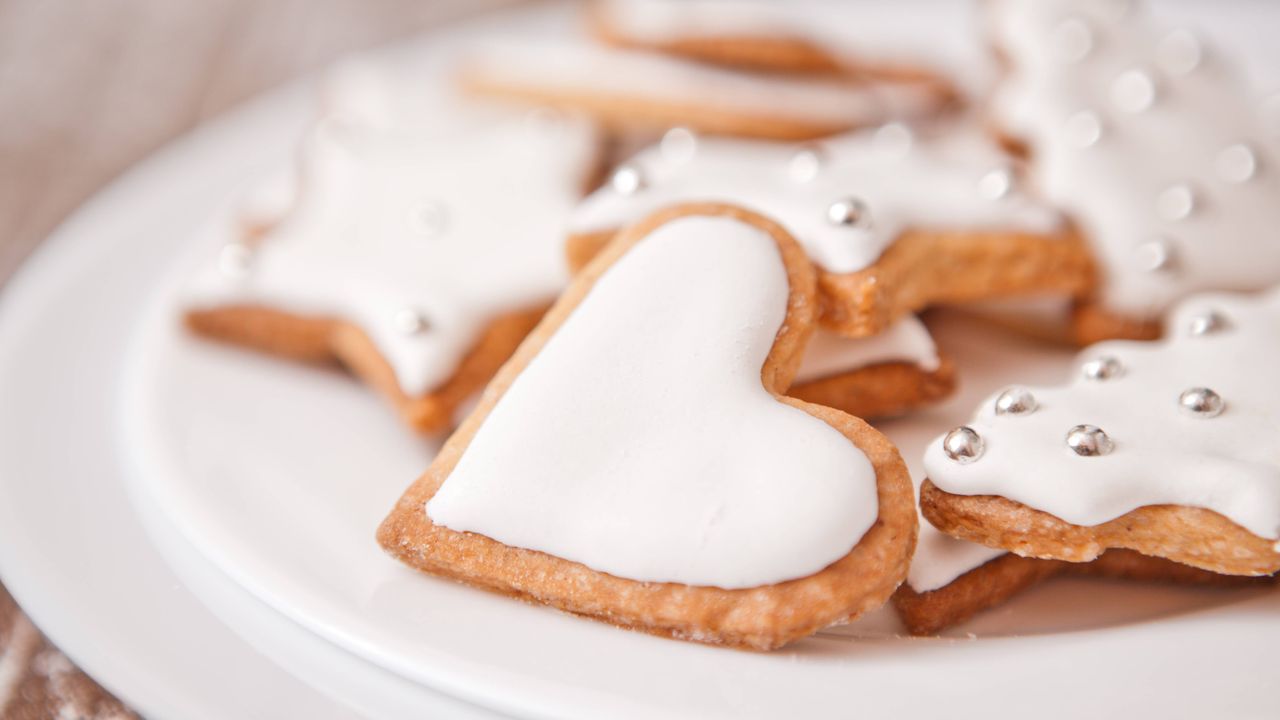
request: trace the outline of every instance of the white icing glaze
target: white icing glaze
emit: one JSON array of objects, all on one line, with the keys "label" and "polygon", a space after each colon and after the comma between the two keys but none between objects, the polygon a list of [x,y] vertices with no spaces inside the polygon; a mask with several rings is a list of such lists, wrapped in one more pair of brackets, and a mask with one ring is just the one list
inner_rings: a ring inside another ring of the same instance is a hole
[{"label": "white icing glaze", "polygon": [[820,328],[815,331],[807,346],[795,379],[797,383],[817,379],[889,362],[910,362],[927,371],[934,371],[940,366],[937,348],[926,327],[915,315],[907,315],[898,320],[883,331],[873,336],[858,338],[847,338]]},{"label": "white icing glaze", "polygon": [[650,102],[693,110],[706,107],[764,121],[785,120],[846,127],[860,127],[892,119],[929,116],[939,108],[939,99],[927,89],[901,85],[866,83],[749,73],[693,63],[656,54],[605,47],[567,39],[558,43],[512,40],[475,51],[466,66],[467,76],[480,84],[520,90],[537,95],[569,95],[611,100],[621,103]]},{"label": "white icing glaze", "polygon": [[[532,121],[510,115],[459,129],[435,122],[430,129],[408,121],[374,126],[339,120],[322,120],[308,137],[302,156],[299,193],[294,209],[275,225],[231,276],[215,267],[196,280],[191,292],[193,305],[209,307],[234,303],[258,303],[302,314],[340,317],[356,324],[367,333],[394,370],[402,390],[410,396],[428,392],[449,377],[488,323],[501,314],[534,308],[553,298],[568,277],[562,259],[563,225],[580,192],[597,147],[595,131],[583,122],[567,119]],[[407,319],[420,314],[426,327],[413,334]],[[450,107],[436,107],[436,114],[448,115]]]},{"label": "white icing glaze", "polygon": [[988,77],[988,58],[982,50],[972,8],[967,3],[947,2],[930,3],[926,11],[930,22],[921,22],[920,14],[903,12],[899,0],[862,0],[856,3],[805,0],[784,2],[773,0],[604,0],[598,6],[610,28],[635,40],[657,43],[731,37],[796,37],[820,48],[835,60],[855,66],[868,62],[907,67],[922,67],[949,75],[956,73],[955,80],[964,85],[978,85]]},{"label": "white icing glaze", "polygon": [[407,125],[431,122],[432,118],[421,99],[425,93],[402,91],[410,87],[405,78],[399,78],[397,70],[359,56],[352,56],[338,61],[324,74],[319,89],[319,104],[323,116],[343,124],[358,126],[374,130],[390,130]]},{"label": "white icing glaze", "polygon": [[[1115,357],[1123,370],[1105,381],[1078,377],[1070,386],[1032,390],[1040,408],[1026,416],[997,416],[988,400],[969,425],[985,439],[984,455],[966,466],[950,461],[935,441],[926,452],[925,466],[930,478],[944,491],[963,495],[988,494],[1006,497],[1079,525],[1094,526],[1146,505],[1170,504],[1213,509],[1262,538],[1280,538],[1280,378],[1275,371],[1280,352],[1280,293],[1280,289],[1263,296],[1204,295],[1188,299],[1172,313],[1165,328],[1168,339],[1157,343],[1111,342],[1091,346],[1081,354],[1077,367],[1094,358]],[[1102,456],[1082,457],[1067,449],[1064,437],[1078,423],[1099,426],[1114,442],[1114,451]],[[1225,399],[1226,409],[1218,418],[1195,417],[1179,408],[1180,393],[1195,387],[1209,387]],[[1225,329],[1198,336],[1191,332],[1193,319],[1213,310],[1226,319]]]},{"label": "white icing glaze", "polygon": [[235,212],[239,224],[243,227],[266,229],[277,223],[291,211],[297,202],[299,189],[296,168],[282,167],[269,173],[248,189],[241,199]]},{"label": "white icing glaze", "polygon": [[[1102,300],[1120,312],[1153,318],[1190,292],[1219,289],[1260,289],[1280,280],[1280,245],[1273,236],[1280,219],[1280,151],[1267,135],[1255,99],[1219,54],[1201,46],[1194,33],[1159,27],[1135,7],[1124,13],[1111,0],[998,0],[989,4],[996,41],[1012,60],[1010,73],[997,95],[992,109],[999,124],[1028,143],[1033,154],[1032,181],[1045,198],[1074,217],[1091,241],[1103,272]],[[1251,177],[1241,180],[1242,155],[1239,146],[1246,146],[1256,165]],[[1152,242],[1163,243],[1169,262],[1153,270]]]},{"label": "white icing glaze", "polygon": [[[640,153],[628,163],[640,169],[647,187],[626,196],[607,186],[584,201],[571,220],[571,230],[584,233],[615,229],[672,203],[687,201],[723,201],[751,208],[781,222],[804,246],[811,257],[828,271],[842,273],[857,271],[870,265],[907,228],[1014,230],[1045,233],[1057,229],[1060,220],[1054,212],[1030,200],[1014,186],[1001,198],[984,197],[983,178],[993,170],[1011,167],[1011,160],[973,129],[914,136],[897,124],[841,135],[819,144],[800,146],[790,144],[708,137],[700,138],[691,159],[669,160],[658,145]],[[859,198],[868,208],[870,219],[866,226],[840,226],[830,221],[827,210],[832,203],[847,197]],[[800,150],[808,148],[817,152],[818,162],[802,168],[793,162]]]},{"label": "white icing glaze", "polygon": [[[930,329],[934,337],[945,346],[962,380],[955,395],[942,403],[904,417],[874,423],[898,448],[907,465],[917,489],[925,477],[923,462],[926,448],[939,434],[968,421],[975,404],[1007,387],[1011,381],[1026,384],[1060,383],[1077,370],[1073,352],[1061,347],[1037,342],[1015,333],[996,331],[981,321],[953,312],[939,314],[931,318]],[[919,538],[907,579],[909,586],[919,593],[935,590],[1004,553],[1000,550],[956,539],[942,533],[921,518]]]},{"label": "white icing glaze", "polygon": [[1232,2],[1205,3],[1201,0],[1161,0],[1144,3],[1143,10],[1164,27],[1179,29],[1178,35],[1188,34],[1194,38],[1203,56],[1205,52],[1221,56],[1238,69],[1255,97],[1261,98],[1280,90],[1280,44],[1275,43],[1273,29],[1280,21],[1280,6],[1270,0],[1236,0]]},{"label": "white icing glaze", "polygon": [[477,532],[512,546],[539,550],[624,578],[736,589],[771,584],[816,573],[849,552],[878,517],[875,471],[866,457],[837,430],[802,411],[779,403],[761,384],[761,368],[784,319],[789,286],[774,240],[758,228],[727,218],[690,217],[664,224],[612,266],[501,397],[426,510],[432,521],[455,530]]}]

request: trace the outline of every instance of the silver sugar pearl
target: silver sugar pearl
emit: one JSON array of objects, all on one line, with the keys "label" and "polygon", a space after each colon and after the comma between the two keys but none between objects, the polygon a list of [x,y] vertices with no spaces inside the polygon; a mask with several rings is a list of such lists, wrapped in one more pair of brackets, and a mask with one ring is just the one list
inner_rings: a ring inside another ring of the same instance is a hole
[{"label": "silver sugar pearl", "polygon": [[870,226],[870,214],[865,202],[855,197],[846,197],[832,203],[827,210],[827,218],[833,224],[841,226],[857,228],[866,228]]},{"label": "silver sugar pearl", "polygon": [[610,186],[616,193],[626,196],[634,195],[646,187],[644,176],[639,167],[631,163],[627,163],[620,166],[614,171],[610,179]]},{"label": "silver sugar pearl", "polygon": [[219,270],[226,276],[233,279],[241,279],[248,274],[252,260],[252,252],[249,247],[236,241],[223,246],[219,252],[218,261]]},{"label": "silver sugar pearl", "polygon": [[1195,209],[1196,203],[1195,193],[1189,185],[1180,183],[1171,186],[1162,191],[1157,198],[1156,209],[1160,218],[1169,221],[1176,221],[1183,220],[1189,217]]},{"label": "silver sugar pearl", "polygon": [[1093,425],[1084,424],[1075,426],[1069,430],[1066,436],[1066,445],[1079,456],[1092,457],[1110,454],[1114,449],[1114,443],[1102,429]]},{"label": "silver sugar pearl", "polygon": [[816,147],[807,147],[799,150],[793,155],[788,164],[788,174],[793,181],[800,183],[812,182],[819,174],[824,164],[824,157],[820,149]]},{"label": "silver sugar pearl", "polygon": [[1112,83],[1110,96],[1113,104],[1120,110],[1124,112],[1134,114],[1146,111],[1153,105],[1156,99],[1156,88],[1154,80],[1144,71],[1135,69],[1122,72]]},{"label": "silver sugar pearl", "polygon": [[1171,76],[1182,76],[1191,73],[1202,63],[1202,49],[1197,37],[1186,29],[1177,29],[1167,34],[1158,44],[1156,50],[1157,61],[1162,69]]},{"label": "silver sugar pearl", "polygon": [[1089,26],[1082,20],[1078,18],[1069,18],[1061,22],[1053,29],[1050,41],[1055,53],[1063,62],[1071,64],[1080,62],[1088,56],[1093,46],[1093,34]]},{"label": "silver sugar pearl", "polygon": [[1076,113],[1069,117],[1065,124],[1065,133],[1069,142],[1079,148],[1088,148],[1094,146],[1101,140],[1103,132],[1102,121],[1094,111],[1083,110]]},{"label": "silver sugar pearl", "polygon": [[1220,151],[1215,160],[1215,168],[1218,175],[1225,182],[1236,184],[1245,183],[1255,176],[1257,169],[1257,159],[1255,153],[1247,144],[1233,144]]},{"label": "silver sugar pearl", "polygon": [[1000,415],[1025,415],[1035,412],[1038,407],[1038,403],[1033,394],[1025,388],[1015,387],[1004,390],[995,400],[995,414]]},{"label": "silver sugar pearl", "polygon": [[990,170],[981,177],[978,182],[978,193],[982,198],[994,201],[1006,197],[1011,191],[1013,187],[1013,173],[1009,167],[1002,166]]},{"label": "silver sugar pearl", "polygon": [[1194,337],[1201,337],[1220,332],[1228,327],[1229,323],[1224,316],[1214,310],[1192,317],[1188,324],[1188,333]]},{"label": "silver sugar pearl", "polygon": [[1175,256],[1172,244],[1166,238],[1156,238],[1140,244],[1134,250],[1134,263],[1138,269],[1148,272],[1154,272],[1168,269],[1173,265]]},{"label": "silver sugar pearl", "polygon": [[684,127],[673,127],[665,132],[659,144],[660,152],[665,160],[674,163],[684,163],[693,158],[697,149],[697,138],[692,131]]},{"label": "silver sugar pearl", "polygon": [[947,433],[942,442],[944,453],[952,460],[960,464],[969,464],[980,458],[985,450],[985,444],[980,435],[970,427],[962,426],[954,429]]},{"label": "silver sugar pearl", "polygon": [[1179,406],[1191,416],[1201,418],[1214,418],[1221,414],[1225,407],[1225,403],[1220,395],[1211,389],[1202,387],[1197,387],[1183,391],[1179,397]]},{"label": "silver sugar pearl", "polygon": [[1113,356],[1102,356],[1086,362],[1082,367],[1082,376],[1086,379],[1096,381],[1105,381],[1119,377],[1123,372],[1123,366],[1118,359]]},{"label": "silver sugar pearl", "polygon": [[413,336],[423,334],[429,327],[429,323],[422,313],[414,309],[408,308],[397,311],[393,319],[394,325],[397,331],[406,336]]}]

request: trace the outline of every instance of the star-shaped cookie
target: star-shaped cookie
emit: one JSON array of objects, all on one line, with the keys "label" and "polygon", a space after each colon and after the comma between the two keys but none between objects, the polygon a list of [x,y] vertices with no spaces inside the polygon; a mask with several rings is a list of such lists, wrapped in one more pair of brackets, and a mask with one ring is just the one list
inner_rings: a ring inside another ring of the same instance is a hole
[{"label": "star-shaped cookie", "polygon": [[405,123],[377,126],[326,119],[308,136],[299,166],[297,198],[289,212],[265,232],[223,248],[217,266],[202,276],[192,290],[187,324],[202,334],[306,360],[338,360],[389,398],[409,425],[424,431],[438,430],[451,422],[454,409],[482,387],[534,324],[567,279],[561,248],[563,223],[595,170],[600,140],[589,122],[565,117],[506,115],[481,121],[424,128]]}]

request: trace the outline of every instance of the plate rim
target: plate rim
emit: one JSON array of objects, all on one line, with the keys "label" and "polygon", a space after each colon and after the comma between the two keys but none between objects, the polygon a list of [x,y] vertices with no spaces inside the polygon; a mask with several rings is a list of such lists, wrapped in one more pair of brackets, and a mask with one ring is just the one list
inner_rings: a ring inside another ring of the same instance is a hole
[{"label": "plate rim", "polygon": [[[259,104],[267,105],[291,85],[254,98],[235,110],[165,146],[94,196],[79,210],[55,230],[51,237],[34,252],[0,291],[0,368],[4,367],[4,340],[16,337],[24,326],[20,323],[22,310],[14,309],[20,304],[15,300],[32,294],[31,286],[38,287],[40,278],[56,277],[68,266],[74,265],[70,254],[84,239],[71,244],[71,239],[91,236],[89,230],[80,227],[105,212],[103,208],[118,204],[118,197],[128,197],[133,188],[145,184],[140,180],[162,172],[174,159],[191,152],[191,148],[217,134]],[[22,563],[15,559],[18,551],[5,548],[15,548],[20,544],[0,542],[0,568],[8,581],[12,575],[12,567]],[[75,654],[69,653],[78,664],[97,678],[106,678],[107,674],[91,669],[91,663],[85,662]],[[31,587],[26,583],[10,581],[9,589],[15,598],[21,600],[18,586],[22,584],[24,594]],[[36,617],[52,605],[39,602],[40,610],[28,615],[43,628],[47,625]],[[49,631],[49,636],[62,647],[71,647]],[[0,495],[5,482],[0,478]],[[109,662],[118,662],[119,658],[113,658]],[[118,693],[124,700],[126,693]]]},{"label": "plate rim", "polygon": [[[81,254],[95,239],[94,225],[119,215],[119,209],[170,173],[169,166],[199,152],[212,136],[230,135],[259,116],[276,114],[283,98],[305,96],[313,79],[306,76],[248,98],[231,109],[154,150],[97,191],[55,227],[45,240],[36,246],[0,288],[0,369],[7,369],[25,350],[18,342],[45,310],[41,300],[66,287],[70,279],[82,276],[84,260]],[[0,522],[0,577],[25,616],[84,673],[133,710],[151,717],[220,718],[220,710],[194,705],[177,686],[154,682],[158,670],[128,655],[128,648],[107,647],[82,629],[96,626],[76,619],[82,610],[50,586],[48,568],[25,550],[33,539],[29,524]],[[114,418],[114,389],[100,390],[106,403],[100,419],[109,424]],[[100,479],[114,484],[114,490],[124,493],[120,466],[110,467]],[[173,575],[155,549],[147,545],[140,547],[148,563],[157,563],[164,574]],[[10,485],[19,481],[0,473],[0,498],[12,493]],[[105,438],[99,447],[115,457],[120,454],[113,438]],[[210,616],[214,627],[244,645],[223,623]],[[137,517],[131,503],[126,500],[127,524],[137,526]],[[17,465],[13,457],[0,457],[0,467]],[[11,414],[15,406],[4,404],[0,413]],[[208,612],[198,601],[194,608]],[[245,644],[246,649],[260,657],[259,653]]]}]

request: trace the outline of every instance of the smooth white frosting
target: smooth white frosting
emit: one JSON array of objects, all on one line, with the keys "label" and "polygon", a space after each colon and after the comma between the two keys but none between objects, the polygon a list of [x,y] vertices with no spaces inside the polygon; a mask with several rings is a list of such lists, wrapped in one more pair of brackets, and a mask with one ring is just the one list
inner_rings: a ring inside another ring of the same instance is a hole
[{"label": "smooth white frosting", "polygon": [[[1198,290],[1261,289],[1280,280],[1280,245],[1273,237],[1280,220],[1280,151],[1264,127],[1258,102],[1232,67],[1192,29],[1165,27],[1143,14],[1137,5],[1105,0],[997,0],[989,4],[996,43],[1010,57],[1010,72],[995,98],[993,113],[1000,126],[1030,144],[1032,181],[1045,198],[1073,216],[1091,242],[1102,271],[1101,299],[1117,311],[1155,318],[1178,299]],[[1142,245],[1159,240],[1167,244],[1172,258],[1164,269],[1151,270]],[[1240,180],[1239,144],[1249,148],[1256,166],[1250,179]],[[1184,218],[1185,201],[1179,188],[1190,188],[1194,206]]]},{"label": "smooth white frosting", "polygon": [[780,403],[762,386],[761,369],[784,319],[790,286],[777,247],[765,231],[729,218],[688,217],[665,224],[637,244],[602,277],[497,402],[426,509],[433,522],[456,530],[480,533],[511,546],[538,550],[624,578],[727,588],[754,587],[812,575],[848,553],[878,516],[875,472],[867,457],[837,430],[801,410]]},{"label": "smooth white frosting", "polygon": [[[567,280],[562,253],[565,222],[582,189],[598,148],[596,131],[583,121],[565,118],[490,117],[464,128],[440,121],[419,125],[408,119],[365,125],[349,113],[318,122],[303,147],[295,205],[258,244],[242,274],[229,275],[213,265],[191,288],[192,304],[202,307],[251,302],[302,314],[340,317],[363,328],[392,367],[402,390],[410,396],[428,392],[450,377],[489,323],[502,314],[531,309],[551,300]],[[404,313],[419,313],[428,327],[414,335],[402,327]],[[451,108],[437,106],[437,115],[448,115]]]},{"label": "smooth white frosting", "polygon": [[[692,157],[668,157],[658,144],[628,161],[644,175],[645,187],[627,196],[606,185],[586,199],[572,217],[571,230],[584,233],[615,229],[672,203],[692,201],[721,201],[748,207],[781,222],[815,261],[831,273],[859,271],[873,263],[906,228],[955,230],[980,229],[1049,232],[1059,228],[1059,215],[1020,192],[1015,182],[1001,198],[983,196],[982,179],[993,171],[1012,168],[1012,160],[974,129],[950,127],[949,131],[914,133],[896,124],[877,129],[852,132],[810,145],[705,137],[699,138]],[[868,207],[870,219],[865,227],[840,226],[828,220],[828,206],[845,197],[857,197]],[[821,160],[812,179],[799,180],[792,162],[798,151],[816,151]]]},{"label": "smooth white frosting", "polygon": [[860,0],[856,3],[809,0],[605,0],[597,5],[609,27],[635,40],[657,43],[730,37],[786,37],[802,39],[821,49],[837,61],[856,65],[868,62],[923,68],[952,76],[962,85],[975,85],[989,77],[989,59],[982,49],[972,7],[968,3],[952,2],[921,3],[921,13],[904,12],[900,0]]},{"label": "smooth white frosting", "polygon": [[[1261,296],[1205,295],[1188,299],[1171,314],[1166,326],[1167,340],[1151,343],[1115,341],[1094,345],[1081,353],[1079,363],[1108,356],[1118,359],[1123,369],[1119,376],[1106,380],[1089,380],[1080,375],[1067,387],[1031,388],[1040,408],[1028,415],[995,415],[992,399],[982,404],[969,425],[985,440],[985,453],[965,466],[948,459],[937,441],[930,445],[924,460],[928,475],[941,490],[962,495],[988,494],[1006,497],[1078,525],[1091,526],[1106,522],[1142,506],[1166,504],[1204,508],[1220,513],[1261,538],[1280,538],[1280,320],[1280,289]],[[1098,426],[1113,440],[1115,450],[1103,456],[1083,457],[1068,449],[1064,439],[1069,429],[1082,423]],[[1181,393],[1195,387],[1208,387],[1225,399],[1225,410],[1217,417],[1196,417],[1178,406]],[[1214,310],[1227,320],[1227,328],[1200,336],[1191,334],[1192,319]]]},{"label": "smooth white frosting", "polygon": [[860,127],[892,119],[929,116],[938,109],[939,99],[928,89],[889,83],[850,83],[846,80],[800,78],[788,76],[750,73],[690,62],[657,54],[602,46],[571,38],[556,42],[513,39],[503,42],[495,42],[473,52],[465,66],[468,77],[478,82],[547,95],[578,95],[624,103],[641,101],[688,108],[693,114],[703,107],[765,121],[775,119],[848,127]]},{"label": "smooth white frosting", "polygon": [[[424,92],[411,92],[412,84],[403,69],[367,59],[358,55],[343,58],[333,64],[322,77],[318,90],[320,110],[323,116],[340,123],[375,130],[387,131],[402,128],[416,129],[438,121],[429,110],[435,89]],[[444,113],[445,120],[456,113]]]},{"label": "smooth white frosting", "polygon": [[296,167],[280,167],[263,176],[242,195],[234,212],[237,223],[241,229],[248,228],[266,229],[276,224],[291,211],[297,202],[299,190]]},{"label": "smooth white frosting", "polygon": [[[1019,334],[995,329],[980,320],[952,312],[936,314],[928,325],[935,339],[946,348],[961,380],[954,395],[941,403],[901,417],[872,423],[897,446],[910,472],[917,489],[926,477],[923,462],[926,448],[939,434],[968,421],[974,405],[1012,383],[1041,384],[1062,382],[1076,370],[1073,350],[1035,341]],[[944,587],[962,575],[1002,555],[1005,551],[953,538],[942,533],[921,518],[919,537],[907,580],[908,585],[919,593]]]},{"label": "smooth white frosting", "polygon": [[1280,44],[1275,43],[1273,29],[1280,20],[1280,5],[1270,0],[1234,0],[1230,2],[1206,3],[1202,0],[1160,0],[1143,4],[1143,9],[1163,26],[1191,28],[1215,54],[1219,53],[1238,69],[1254,95],[1261,98],[1280,91]]},{"label": "smooth white frosting", "polygon": [[869,337],[849,338],[820,328],[815,331],[806,348],[795,379],[796,383],[819,379],[888,362],[909,362],[927,371],[937,370],[940,362],[937,347],[924,324],[914,314],[902,317],[880,333]]}]

